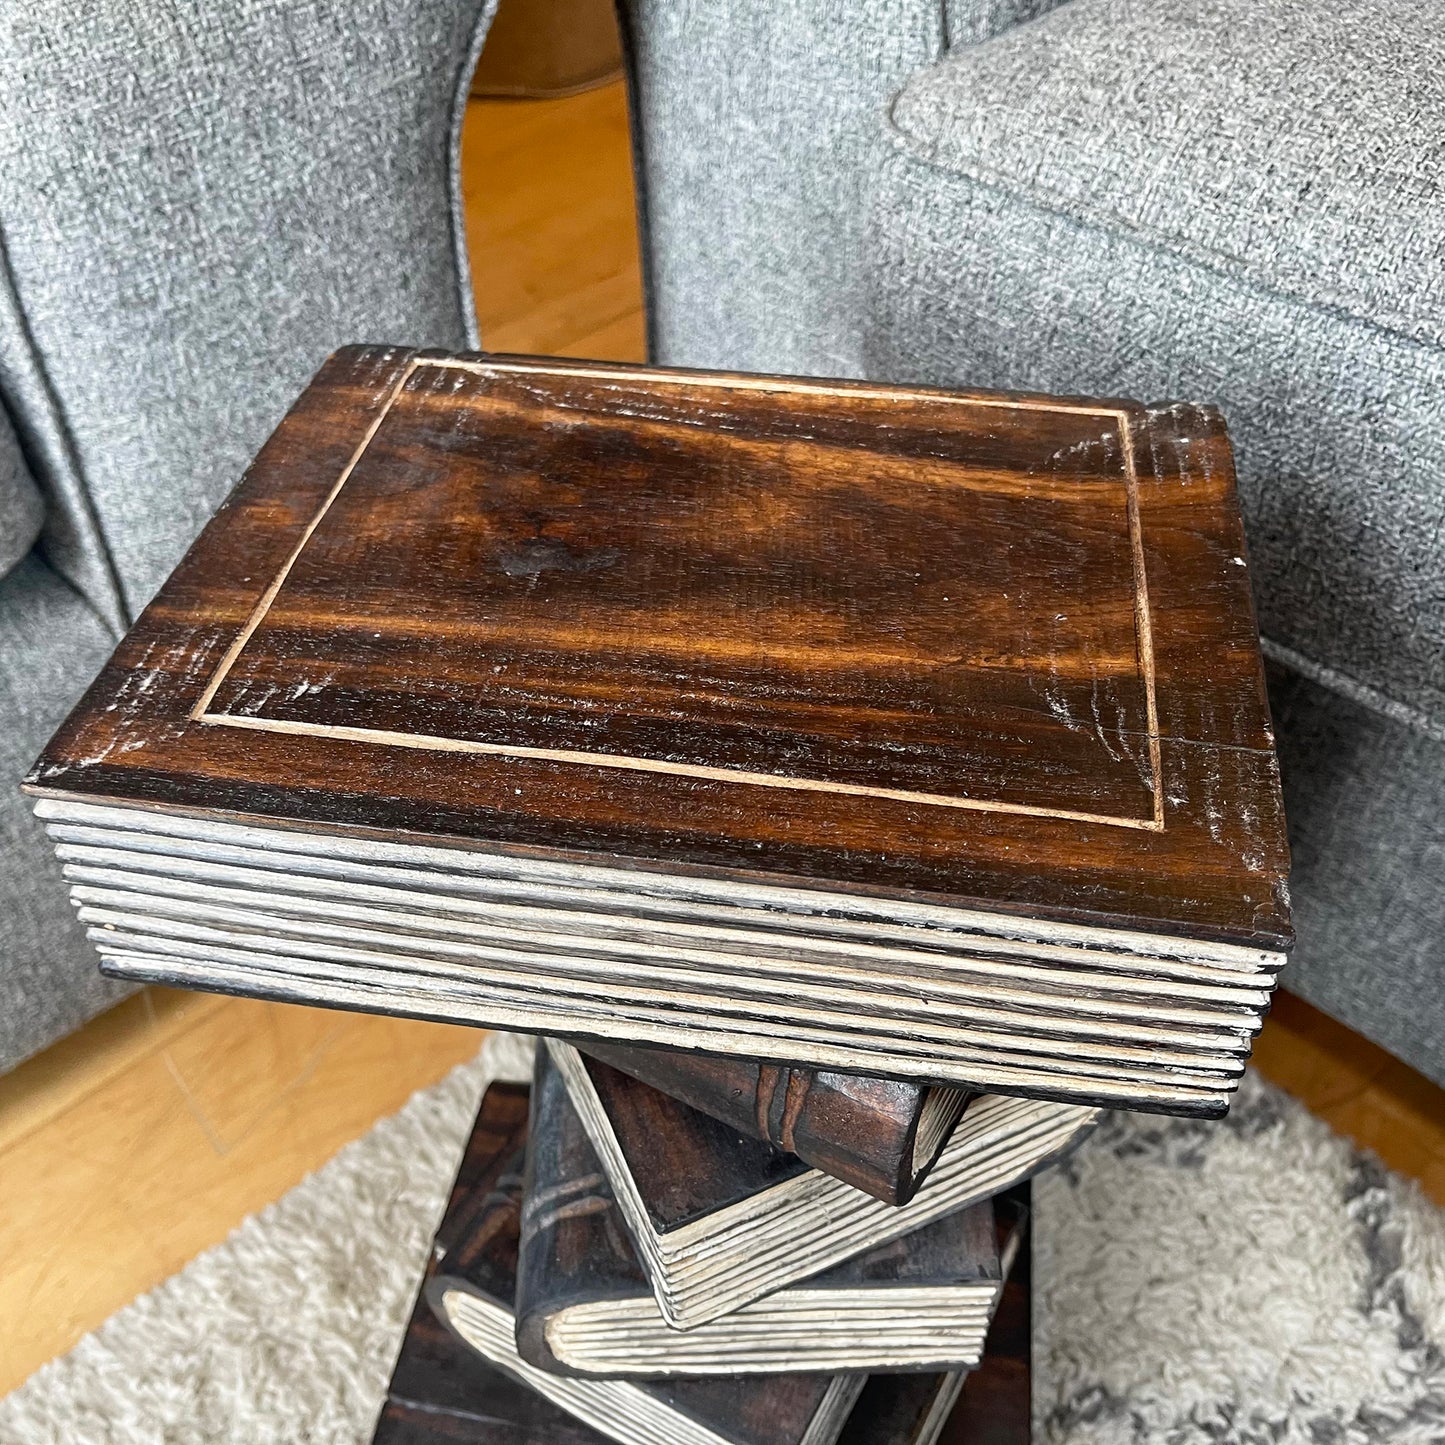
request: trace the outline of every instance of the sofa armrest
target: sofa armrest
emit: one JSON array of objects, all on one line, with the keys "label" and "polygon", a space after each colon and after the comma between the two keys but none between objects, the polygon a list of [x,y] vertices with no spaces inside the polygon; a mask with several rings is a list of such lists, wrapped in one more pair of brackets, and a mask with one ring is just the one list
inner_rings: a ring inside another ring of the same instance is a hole
[{"label": "sofa armrest", "polygon": [[87,6],[37,0],[0,31],[0,389],[46,502],[45,558],[116,624],[135,614],[159,585],[326,354],[349,342],[390,341],[457,348],[474,339],[455,157],[471,73],[495,0],[388,0],[142,5],[106,0]]}]

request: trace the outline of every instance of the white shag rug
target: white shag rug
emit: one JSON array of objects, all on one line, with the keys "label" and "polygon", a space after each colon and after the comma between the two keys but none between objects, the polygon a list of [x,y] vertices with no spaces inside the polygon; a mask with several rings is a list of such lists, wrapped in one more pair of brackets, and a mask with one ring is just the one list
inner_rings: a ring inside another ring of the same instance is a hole
[{"label": "white shag rug", "polygon": [[[1441,1445],[1445,1440],[1445,1213],[1284,1096],[1251,1075],[1229,1119],[1219,1125],[1118,1114],[1036,1187],[1037,1439],[1051,1445]],[[16,1445],[362,1445],[368,1441],[430,1240],[485,1079],[525,1072],[522,1041],[498,1037],[476,1061],[413,1100],[175,1277],[129,1306],[0,1403],[0,1443]]]}]

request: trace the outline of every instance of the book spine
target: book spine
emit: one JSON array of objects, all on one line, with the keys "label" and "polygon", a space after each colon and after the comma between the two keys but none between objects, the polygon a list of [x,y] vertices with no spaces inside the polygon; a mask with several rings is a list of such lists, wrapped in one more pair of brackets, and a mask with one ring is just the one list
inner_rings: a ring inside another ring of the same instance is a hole
[{"label": "book spine", "polygon": [[436,1240],[435,1276],[428,1288],[428,1297],[440,1316],[446,1316],[439,1303],[444,1290],[457,1283],[509,1309],[515,1293],[518,1262],[518,1237],[524,1185],[525,1143],[519,1148],[514,1138],[512,1148],[494,1155],[492,1167],[481,1177],[473,1179],[459,1198],[456,1194]]},{"label": "book spine", "polygon": [[924,1170],[914,1166],[914,1142],[928,1089],[919,1085],[778,1065],[587,1041],[577,1046],[584,1052],[755,1138],[761,1139],[887,1203],[899,1205],[911,1199]]},{"label": "book spine", "polygon": [[576,1371],[556,1358],[547,1342],[546,1325],[552,1316],[572,1303],[592,1300],[619,1289],[645,1294],[650,1288],[637,1261],[606,1176],[569,1101],[565,1084],[546,1047],[537,1049],[518,1252],[515,1302],[517,1351],[529,1364],[553,1373],[575,1375]]},{"label": "book spine", "polygon": [[517,1198],[520,1191],[531,1096],[528,1087],[506,1082],[493,1082],[487,1089],[482,1107],[466,1146],[443,1220],[434,1242],[433,1260],[465,1248],[476,1232],[484,1204],[495,1196]]}]

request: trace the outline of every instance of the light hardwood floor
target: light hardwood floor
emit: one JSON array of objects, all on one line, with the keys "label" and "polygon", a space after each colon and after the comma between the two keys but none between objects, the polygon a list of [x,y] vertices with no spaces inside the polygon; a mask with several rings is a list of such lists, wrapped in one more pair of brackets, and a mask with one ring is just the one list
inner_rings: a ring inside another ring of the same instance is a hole
[{"label": "light hardwood floor", "polygon": [[[464,1029],[149,989],[0,1081],[0,1395],[292,1185],[369,1126],[476,1051],[481,1035]],[[634,361],[643,355],[643,329],[624,97],[616,86],[565,101],[473,102],[464,135],[463,168],[478,306],[484,339],[491,348]],[[1307,1006],[1285,998],[1267,1024],[1256,1055],[1265,1072],[1304,1099],[1336,1128],[1374,1149],[1445,1203],[1445,1093]]]},{"label": "light hardwood floor", "polygon": [[489,350],[577,356],[616,361],[641,361],[646,353],[625,89],[620,83],[564,100],[471,102],[463,137],[462,174],[474,286],[483,341]]}]

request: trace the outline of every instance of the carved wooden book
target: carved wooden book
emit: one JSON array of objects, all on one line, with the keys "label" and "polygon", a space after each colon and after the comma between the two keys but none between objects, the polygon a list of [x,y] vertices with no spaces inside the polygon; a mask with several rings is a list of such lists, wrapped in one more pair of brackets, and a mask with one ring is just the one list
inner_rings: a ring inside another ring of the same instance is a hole
[{"label": "carved wooden book", "polygon": [[[478,1190],[484,1196],[498,1179],[498,1162],[512,1157],[525,1140],[527,1090],[495,1083],[485,1095],[427,1265],[376,1426],[373,1445],[558,1445],[604,1445],[615,1438],[598,1432],[465,1345],[440,1322],[425,1299],[424,1288],[461,1227],[475,1212]],[[515,1172],[507,1185],[515,1191]]]},{"label": "carved wooden book", "polygon": [[963,1090],[825,1071],[793,1069],[752,1060],[702,1056],[676,1051],[591,1042],[582,1046],[584,1052],[742,1133],[767,1142],[811,1166],[893,1205],[909,1202],[938,1157],[967,1105],[969,1095]]},{"label": "carved wooden book", "polygon": [[961,1370],[934,1374],[878,1374],[869,1378],[839,1438],[838,1445],[873,1445],[880,1441],[894,1441],[911,1445],[936,1445],[952,1417],[969,1374]]},{"label": "carved wooden book", "polygon": [[[970,1368],[978,1363],[1006,1268],[1001,1259],[992,1200],[982,1201],[713,1319],[679,1330],[665,1318],[585,1128],[547,1051],[539,1049],[533,1090],[516,1298],[518,1350],[527,1361],[552,1372],[603,1377],[656,1378],[683,1375],[740,1376],[792,1368],[846,1371]],[[702,1146],[695,1155],[664,1153],[674,1137],[661,1139],[645,1201],[672,1218],[695,1218],[722,1197],[747,1202],[755,1177],[750,1169],[734,1179],[718,1172],[719,1155]],[[752,1247],[759,1254],[775,1253],[778,1238],[757,1226]],[[725,1269],[728,1261],[698,1247],[695,1255],[715,1272]],[[746,1139],[753,1153],[769,1147]]]},{"label": "carved wooden book", "polygon": [[[621,1437],[588,1426],[511,1377],[491,1367],[438,1321],[423,1297],[413,1311],[373,1438],[373,1445],[605,1445]],[[951,1418],[967,1408],[958,1402],[966,1381],[988,1369],[987,1357],[979,1372],[869,1376],[837,1439],[840,1445],[1028,1445],[1028,1435],[1004,1441],[994,1434],[961,1434]]]},{"label": "carved wooden book", "polygon": [[1217,414],[1203,409],[354,348],[327,362],[30,774],[109,972],[119,976],[1007,1093],[1208,1115],[1224,1111],[1290,941],[1283,816],[1228,440]]},{"label": "carved wooden book", "polygon": [[518,1426],[516,1436],[501,1430],[484,1438],[502,1445],[555,1438],[545,1432],[558,1412],[569,1419],[554,1437],[565,1445],[589,1443],[599,1436],[628,1445],[832,1445],[864,1382],[852,1377],[791,1372],[764,1379],[678,1380],[659,1385],[557,1378],[528,1364],[516,1353],[513,1314],[519,1229],[521,1174],[527,1129],[527,1089],[495,1083],[488,1089],[441,1227],[422,1292],[432,1309],[473,1356],[466,1374],[449,1370],[454,1355],[435,1343],[420,1357],[403,1354],[398,1366],[410,1374],[393,1380],[382,1422],[391,1414],[398,1444],[408,1438],[400,1429],[430,1406],[455,1416],[468,1414],[464,1400],[468,1380],[486,1388],[484,1413],[497,1415],[499,1426]]},{"label": "carved wooden book", "polygon": [[[630,1440],[627,1423],[598,1411],[595,1429],[522,1382],[519,1362],[511,1375],[491,1363],[440,1322],[426,1298],[426,1289],[460,1247],[474,1260],[479,1252],[468,1244],[475,1236],[494,1188],[515,1200],[516,1174],[510,1163],[497,1170],[502,1155],[514,1156],[527,1116],[527,1090],[495,1084],[484,1100],[428,1264],[388,1388],[373,1445],[591,1445]],[[1028,1445],[1029,1408],[1027,1275],[1028,1247],[1025,1235],[990,1333],[983,1362],[974,1372],[871,1376],[863,1386],[837,1439],[843,1445]],[[699,1381],[689,1385],[651,1387],[675,1403],[699,1383],[713,1396],[718,1382]],[[838,1421],[815,1415],[814,1445],[820,1445]],[[769,1409],[778,1406],[769,1381],[754,1381]],[[704,1436],[685,1434],[665,1438],[696,1441]],[[585,1381],[561,1387],[588,1389]]]},{"label": "carved wooden book", "polygon": [[[849,1272],[862,1258],[880,1279],[890,1267],[901,1270],[892,1298],[881,1306],[875,1338],[887,1347],[886,1326],[924,1306],[902,1288],[967,1247],[960,1215],[1069,1148],[1091,1129],[1095,1111],[1074,1106],[987,1096],[974,1102],[929,1180],[909,1205],[892,1208],[623,1074],[555,1040],[538,1049],[532,1166],[541,1196],[603,1173],[588,1196],[607,1227],[544,1232],[529,1202],[522,1290],[544,1315],[553,1299],[591,1286],[558,1278],[552,1252],[581,1259],[581,1239],[614,1249],[588,1266],[598,1275],[613,1266],[626,1276],[626,1313],[648,1326],[618,1331],[618,1348],[654,1350],[665,1360],[667,1329],[687,1331],[688,1349],[722,1349],[746,1306],[749,1329],[778,1312],[796,1317],[796,1287],[830,1271],[830,1308],[858,1334],[875,1300],[854,1297],[863,1286]],[[611,1315],[581,1309],[547,1329],[590,1350],[614,1331]],[[967,1292],[952,1302],[967,1316],[977,1301]],[[930,1361],[944,1366],[967,1358],[958,1355]],[[581,1321],[602,1321],[589,1335]],[[865,1360],[848,1368],[883,1368]],[[588,1368],[581,1353],[569,1365]],[[912,1240],[900,1253],[888,1248]]]},{"label": "carved wooden book", "polygon": [[[1004,1445],[1029,1445],[1032,1438],[1030,1260],[1029,1236],[1024,1234],[989,1331],[984,1357],[976,1370],[935,1375],[881,1374],[870,1376],[839,1438],[838,1445]],[[1029,1186],[1025,1184],[1011,1190],[1003,1201],[1027,1213]]]},{"label": "carved wooden book", "polygon": [[[1029,1445],[1032,1433],[1032,1266],[1030,1234],[1026,1232],[1004,1286],[991,1326],[983,1361],[963,1382],[960,1399],[936,1438],[944,1445]],[[856,1408],[839,1445],[868,1445],[869,1436],[853,1427],[860,1422]],[[1031,1195],[1029,1184],[1010,1190],[1006,1198],[1028,1212]]]}]

